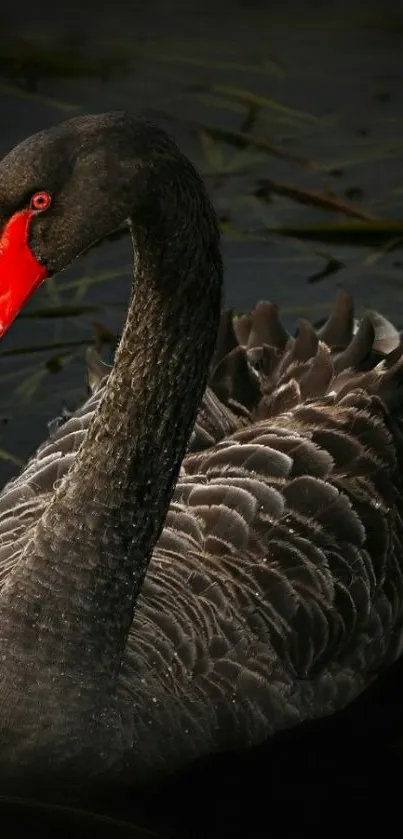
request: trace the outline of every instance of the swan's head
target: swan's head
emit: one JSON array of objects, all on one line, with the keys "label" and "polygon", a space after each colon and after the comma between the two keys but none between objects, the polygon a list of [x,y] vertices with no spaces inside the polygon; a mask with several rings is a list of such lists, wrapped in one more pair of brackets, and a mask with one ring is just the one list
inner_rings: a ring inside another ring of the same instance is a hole
[{"label": "swan's head", "polygon": [[44,279],[62,270],[95,243],[119,228],[130,218],[136,218],[139,223],[150,215],[154,190],[150,175],[155,169],[156,160],[172,162],[182,157],[173,141],[159,128],[121,112],[74,118],[30,137],[14,148],[0,163],[0,335],[4,333],[25,303]]}]

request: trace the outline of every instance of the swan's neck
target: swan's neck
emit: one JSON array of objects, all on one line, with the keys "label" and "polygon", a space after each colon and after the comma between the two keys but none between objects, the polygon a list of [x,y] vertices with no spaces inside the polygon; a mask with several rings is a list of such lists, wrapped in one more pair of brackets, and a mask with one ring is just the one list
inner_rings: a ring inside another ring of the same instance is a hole
[{"label": "swan's neck", "polygon": [[222,270],[216,221],[205,195],[202,201],[185,220],[179,202],[160,234],[136,223],[136,267],[130,310],[107,387],[84,443],[69,474],[57,490],[28,543],[25,556],[2,591],[2,641],[7,655],[26,655],[27,681],[33,657],[43,683],[48,672],[53,684],[59,668],[72,688],[77,667],[88,691],[114,684],[132,620],[133,608],[155,543],[159,536],[206,383],[209,362],[214,349],[220,313]]}]

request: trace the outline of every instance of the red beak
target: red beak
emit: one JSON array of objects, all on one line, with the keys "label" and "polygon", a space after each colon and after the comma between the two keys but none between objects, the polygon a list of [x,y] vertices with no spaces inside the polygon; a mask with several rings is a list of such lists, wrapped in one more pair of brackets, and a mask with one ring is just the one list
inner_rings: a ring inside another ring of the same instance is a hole
[{"label": "red beak", "polygon": [[24,210],[16,213],[12,216],[3,229],[0,238],[0,337],[4,334],[20,311],[31,296],[48,274],[47,270],[35,257],[29,247],[28,240],[29,228],[34,211],[30,210]]}]

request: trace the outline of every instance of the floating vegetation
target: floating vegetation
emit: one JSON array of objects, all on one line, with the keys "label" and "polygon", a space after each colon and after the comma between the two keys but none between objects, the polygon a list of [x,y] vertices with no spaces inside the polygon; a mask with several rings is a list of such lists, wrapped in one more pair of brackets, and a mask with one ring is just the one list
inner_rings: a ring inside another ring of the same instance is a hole
[{"label": "floating vegetation", "polygon": [[76,341],[53,342],[18,347],[4,350],[0,350],[0,358],[10,357],[29,354],[52,351],[62,349],[81,346],[86,346],[92,342],[89,340],[74,340]]},{"label": "floating vegetation", "polygon": [[[256,116],[266,110],[273,118],[286,120],[287,124],[304,123],[315,124],[319,121],[316,116],[308,112],[298,110],[287,105],[273,98],[257,94],[252,91],[222,84],[213,84],[211,85],[189,85],[187,92],[197,94],[195,95],[208,93],[212,96],[219,96],[221,104],[225,98],[234,99],[240,103],[249,110],[253,110]],[[254,126],[251,125],[243,130],[248,130]]]},{"label": "floating vegetation", "polygon": [[311,284],[318,282],[337,273],[344,267],[344,263],[332,257],[327,260],[325,267],[321,270],[311,275],[307,278],[307,282]]},{"label": "floating vegetation", "polygon": [[20,458],[8,451],[0,447],[0,460],[8,462],[19,468],[20,468],[24,465],[24,461]]},{"label": "floating vegetation", "polygon": [[391,249],[391,242],[400,243],[403,239],[403,222],[398,222],[377,220],[375,221],[323,222],[266,228],[266,232],[285,237],[290,237],[307,240],[347,245],[353,245],[357,247],[376,247],[380,245],[388,245]]},{"label": "floating vegetation", "polygon": [[302,189],[291,184],[281,183],[280,183],[267,178],[259,180],[255,194],[258,198],[268,201],[273,193],[285,196],[298,203],[308,206],[314,207],[328,211],[341,213],[348,216],[370,222],[375,221],[375,218],[363,210],[354,206],[332,193],[323,191]]},{"label": "floating vegetation", "polygon": [[191,67],[214,71],[237,72],[282,78],[286,75],[285,67],[277,57],[271,56],[266,52],[264,57],[254,62],[241,61],[228,58],[217,57],[210,55],[204,50],[202,54],[198,54],[198,50],[194,49],[190,52],[183,52],[183,44],[178,44],[176,50],[172,44],[168,49],[165,43],[148,40],[144,47],[137,47],[137,56],[154,63],[180,65],[186,68]]},{"label": "floating vegetation", "polygon": [[33,309],[27,312],[22,311],[19,315],[19,319],[50,319],[57,318],[78,317],[84,314],[92,314],[102,311],[102,307],[94,305],[78,305],[65,303],[67,304],[57,306],[41,307]]},{"label": "floating vegetation", "polygon": [[226,143],[236,148],[241,149],[253,148],[263,153],[268,155],[297,163],[305,168],[314,170],[318,167],[315,162],[299,155],[289,152],[281,146],[271,142],[264,136],[258,136],[244,131],[231,128],[226,128],[215,125],[207,124],[201,124],[197,121],[175,115],[169,114],[162,110],[152,109],[155,115],[171,121],[181,123],[191,128],[198,134],[201,132],[215,140]]}]

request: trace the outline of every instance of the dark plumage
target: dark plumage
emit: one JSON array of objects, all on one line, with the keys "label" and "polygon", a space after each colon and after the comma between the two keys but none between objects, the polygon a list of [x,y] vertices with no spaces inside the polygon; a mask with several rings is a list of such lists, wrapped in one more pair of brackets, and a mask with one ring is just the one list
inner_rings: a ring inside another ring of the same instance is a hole
[{"label": "dark plumage", "polygon": [[45,188],[53,192],[52,209],[33,219],[30,249],[54,272],[129,217],[137,256],[132,302],[112,373],[91,352],[87,360],[92,391],[88,402],[57,428],[0,498],[0,769],[8,783],[31,783],[36,775],[86,780],[112,776],[133,783],[159,771],[169,771],[201,755],[260,742],[274,732],[345,706],[401,653],[403,596],[402,454],[403,366],[399,333],[377,313],[367,313],[355,329],[351,299],[341,291],[329,321],[319,334],[304,320],[295,339],[284,330],[274,305],[262,302],[248,317],[224,313],[219,324],[222,272],[217,221],[201,180],[163,131],[125,114],[75,119],[25,142],[0,164],[1,211],[3,224],[32,190]]}]

